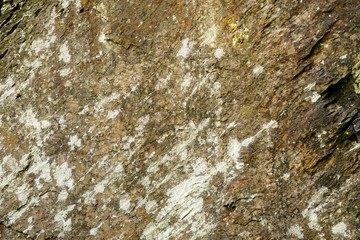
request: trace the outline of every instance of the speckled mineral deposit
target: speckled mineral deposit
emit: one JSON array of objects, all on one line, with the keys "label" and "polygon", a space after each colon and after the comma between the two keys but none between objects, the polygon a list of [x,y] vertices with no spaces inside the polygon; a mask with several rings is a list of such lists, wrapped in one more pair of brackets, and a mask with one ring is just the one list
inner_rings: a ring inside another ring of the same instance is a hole
[{"label": "speckled mineral deposit", "polygon": [[360,233],[360,14],[360,1],[356,0],[136,0],[0,0],[0,239],[121,239],[130,240],[191,239],[212,240],[243,239],[256,240],[279,239],[360,239]]}]

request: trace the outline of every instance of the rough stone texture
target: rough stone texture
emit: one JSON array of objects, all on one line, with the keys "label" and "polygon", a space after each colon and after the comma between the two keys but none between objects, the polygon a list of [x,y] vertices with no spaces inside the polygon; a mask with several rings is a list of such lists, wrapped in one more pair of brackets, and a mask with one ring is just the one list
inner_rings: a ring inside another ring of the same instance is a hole
[{"label": "rough stone texture", "polygon": [[0,184],[0,239],[313,239],[360,239],[360,182],[359,178],[360,120],[360,53],[359,48],[360,4],[359,0],[206,0],[80,0],[6,0],[0,2]]}]

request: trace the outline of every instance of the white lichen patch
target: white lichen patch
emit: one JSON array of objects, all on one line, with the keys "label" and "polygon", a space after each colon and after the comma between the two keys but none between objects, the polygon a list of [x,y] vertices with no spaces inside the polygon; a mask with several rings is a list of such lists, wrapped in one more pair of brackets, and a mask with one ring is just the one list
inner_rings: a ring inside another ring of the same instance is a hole
[{"label": "white lichen patch", "polygon": [[99,14],[103,20],[108,21],[108,16],[107,18],[108,12],[107,14],[108,10],[108,9],[106,5],[102,2],[99,2],[101,3],[95,5],[94,8]]},{"label": "white lichen patch", "polygon": [[126,136],[122,137],[123,144],[123,148],[126,150],[125,155],[129,158],[130,158],[138,151],[139,151],[142,146],[144,142],[142,137],[146,126],[148,123],[150,119],[150,115],[146,115],[141,117],[140,117],[137,122],[135,128],[136,133],[132,136]]},{"label": "white lichen patch", "polygon": [[68,197],[68,192],[66,190],[62,190],[59,194],[57,200],[57,202],[61,202],[65,201]]},{"label": "white lichen patch", "polygon": [[176,208],[181,219],[190,219],[197,213],[202,211],[203,205],[203,199],[199,195],[208,188],[208,178],[203,176],[196,176],[188,179],[182,182],[176,186],[172,188],[167,191],[167,195],[169,196],[168,203],[168,208],[163,209],[159,216],[166,216],[170,213],[167,209],[171,210],[175,207],[170,205],[177,205]]},{"label": "white lichen patch", "polygon": [[261,74],[262,72],[263,74],[264,68],[264,67],[260,65],[258,65],[254,67],[252,71],[255,76],[256,74],[256,76]]},{"label": "white lichen patch", "polygon": [[[46,58],[46,56],[44,55],[40,55],[39,53],[44,50],[48,49],[54,42],[55,44],[56,36],[54,33],[55,31],[55,26],[57,14],[55,9],[54,7],[51,13],[50,18],[47,23],[45,27],[47,31],[46,37],[45,35],[44,38],[38,38],[34,40],[31,44],[30,49],[30,51],[36,53],[34,54],[37,58],[42,60]],[[32,53],[29,54],[32,55]]]},{"label": "white lichen patch", "polygon": [[341,56],[338,58],[342,60],[347,59],[348,55],[349,54],[345,54]]},{"label": "white lichen patch", "polygon": [[30,49],[36,53],[34,54],[39,54],[39,52],[46,48],[48,48],[50,45],[50,43],[43,43],[45,42],[41,39],[37,39],[33,41],[31,45]]},{"label": "white lichen patch", "polygon": [[5,93],[1,94],[0,99],[0,103],[4,102],[7,98],[15,93],[16,89],[16,88],[11,86],[10,88],[3,92]]},{"label": "white lichen patch", "polygon": [[66,126],[64,117],[62,114],[62,117],[61,115],[58,121],[58,122],[60,125],[61,129],[64,129]]},{"label": "white lichen patch", "polygon": [[320,232],[322,228],[318,222],[318,212],[322,212],[323,208],[323,206],[327,204],[324,200],[323,198],[325,194],[329,191],[327,187],[322,187],[314,194],[308,203],[308,204],[307,208],[302,211],[302,215],[303,217],[308,219],[308,224],[309,228],[317,231]]},{"label": "white lichen patch", "polygon": [[[5,174],[3,168],[3,167],[0,163],[0,182],[3,182],[3,178]],[[0,183],[0,188],[3,188],[1,187],[6,186],[1,184]]]},{"label": "white lichen patch", "polygon": [[182,90],[186,90],[190,85],[193,78],[191,75],[191,73],[187,73],[184,77],[182,84],[181,83],[181,88]]},{"label": "white lichen patch", "polygon": [[225,51],[221,48],[217,48],[214,52],[214,54],[215,58],[220,59],[224,57],[225,55]]},{"label": "white lichen patch", "polygon": [[117,109],[113,110],[108,111],[107,115],[107,119],[113,119],[117,117],[121,111]]},{"label": "white lichen patch", "polygon": [[130,210],[131,206],[131,199],[129,198],[122,198],[121,200],[120,198],[119,205],[119,209],[123,211],[128,212]]},{"label": "white lichen patch", "polygon": [[90,229],[89,234],[92,236],[96,236],[99,230],[103,224],[103,223],[104,222],[100,223],[97,227]]},{"label": "white lichen patch", "polygon": [[33,109],[29,109],[21,116],[20,121],[22,123],[24,123],[26,127],[33,128],[38,132],[39,132],[43,129],[47,128],[51,126],[50,122],[46,120],[39,121],[36,117],[36,114],[31,110]]},{"label": "white lichen patch", "polygon": [[305,100],[308,101],[312,102],[313,103],[317,102],[321,97],[322,96],[317,93],[318,92],[312,91],[310,96],[306,97]]},{"label": "white lichen patch", "polygon": [[68,46],[67,47],[67,42],[63,43],[60,47],[59,52],[60,50],[59,60],[64,62],[65,63],[69,63],[71,59],[71,57]]},{"label": "white lichen patch", "polygon": [[[149,223],[143,232],[143,238],[148,239],[168,239],[172,237],[179,236],[184,231],[187,226],[195,226],[192,232],[194,232],[194,238],[203,236],[215,226],[208,221],[207,222],[206,214],[202,213],[203,205],[202,193],[208,189],[209,181],[209,176],[191,176],[191,177],[181,182],[166,192],[168,199],[165,206],[161,210],[156,217],[156,223]],[[168,226],[172,218],[177,218],[178,220],[174,225]]]},{"label": "white lichen patch", "polygon": [[3,91],[5,91],[3,90],[9,88],[15,83],[13,78],[12,76],[8,76],[5,81],[5,83],[1,84],[0,85],[0,92]]},{"label": "white lichen patch", "polygon": [[70,4],[69,0],[61,0],[61,4],[62,8],[66,9],[66,7],[67,9]]},{"label": "white lichen patch", "polygon": [[[210,122],[210,120],[211,119],[207,118],[200,122],[200,123],[197,127],[192,120],[185,126],[180,127],[187,130],[183,132],[189,133],[189,135],[184,137],[186,140],[176,145],[171,149],[169,153],[173,156],[179,156],[189,145],[193,143],[199,133],[204,130],[204,129]],[[171,163],[171,159],[167,153],[166,155],[162,157],[162,159],[156,162],[155,162],[148,167],[147,172],[151,172],[154,173],[158,171],[159,167],[159,165],[164,164],[169,164]]]},{"label": "white lichen patch", "polygon": [[67,162],[65,162],[58,166],[56,167],[53,174],[56,181],[57,186],[63,188],[67,187],[69,190],[73,190],[74,188],[74,182],[72,178],[72,169],[69,167]]},{"label": "white lichen patch", "polygon": [[38,69],[39,68],[43,65],[42,61],[45,57],[46,56],[42,55],[40,57],[34,60],[29,62],[26,58],[24,61],[24,66],[25,66],[34,70]]},{"label": "white lichen patch", "polygon": [[102,31],[99,35],[98,40],[100,43],[106,43],[106,36]]},{"label": "white lichen patch", "polygon": [[228,143],[227,154],[230,159],[235,165],[234,165],[237,170],[241,170],[244,166],[242,162],[240,161],[240,157],[241,149],[245,147],[247,147],[252,143],[265,131],[269,129],[273,129],[278,127],[278,123],[276,121],[272,120],[266,124],[263,125],[261,130],[254,135],[247,138],[241,141],[235,138],[230,138]]},{"label": "white lichen patch", "polygon": [[145,204],[145,209],[147,213],[147,214],[151,214],[155,213],[155,212],[157,209],[158,205],[156,201],[147,201]]},{"label": "white lichen patch", "polygon": [[46,120],[39,120],[36,118],[36,114],[31,110],[33,109],[27,109],[21,116],[19,120],[19,122],[24,124],[27,129],[31,130],[29,134],[33,136],[36,140],[37,146],[42,147],[45,140],[49,137],[50,133],[44,134],[43,135],[43,131],[51,126],[50,122]]},{"label": "white lichen patch", "polygon": [[296,224],[292,226],[288,229],[287,234],[290,236],[296,237],[298,239],[302,239],[304,238],[303,231],[303,229],[298,225]]},{"label": "white lichen patch", "polygon": [[103,181],[102,183],[96,184],[94,190],[95,193],[103,193],[105,189],[106,185],[109,185],[107,184],[103,184]]},{"label": "white lichen patch", "polygon": [[316,82],[314,82],[309,84],[303,89],[306,91],[310,91],[316,86]]},{"label": "white lichen patch", "polygon": [[24,231],[24,233],[26,233],[32,230],[34,226],[32,225],[33,219],[33,217],[29,217],[27,220],[27,221],[29,225],[28,226]]},{"label": "white lichen patch", "polygon": [[278,127],[278,122],[274,120],[270,120],[272,121],[267,122],[269,123],[263,124],[262,129],[255,135],[261,134],[261,132],[271,129],[279,128]]},{"label": "white lichen patch", "polygon": [[[40,200],[40,197],[30,197],[25,206],[19,209],[12,210],[11,212],[7,214],[7,219],[8,219],[7,223],[11,225],[15,223],[21,216],[31,208],[34,206],[32,205],[38,204]],[[46,196],[42,196],[43,199]]]},{"label": "white lichen patch", "polygon": [[[186,97],[183,101],[181,105],[182,108],[186,108],[187,105],[189,101],[197,92],[203,88],[207,88],[208,87],[207,85],[209,81],[212,81],[216,79],[217,78],[215,73],[214,72],[210,72],[198,79],[197,79],[196,83],[192,89],[190,93],[186,95]],[[204,61],[205,66],[210,60],[208,59]],[[213,92],[217,90],[213,89],[212,89]]]},{"label": "white lichen patch", "polygon": [[[203,211],[204,201],[202,195],[208,190],[213,174],[216,174],[215,167],[208,165],[204,159],[198,158],[189,169],[189,175],[179,183],[173,186],[166,191],[167,199],[164,207],[159,208],[156,202],[150,201],[144,204],[147,211],[153,214],[157,213],[154,222],[148,224],[143,233],[144,239],[168,239],[172,237],[178,236],[188,227],[194,228],[192,239],[202,236],[209,232],[214,226],[209,220],[208,215]],[[210,119],[205,119],[196,126],[192,121],[187,126],[178,126],[179,129],[183,129],[185,141],[176,145],[158,161],[147,168],[148,176],[156,173],[159,169],[161,165],[167,165],[175,162],[176,156],[180,157],[187,147],[191,145],[197,138],[198,134],[206,129],[210,122]],[[178,176],[176,171],[171,171],[163,178],[150,184],[156,189]],[[174,225],[168,226],[170,219],[178,219]],[[179,166],[182,164],[179,161]],[[186,155],[190,158],[191,156]]]},{"label": "white lichen patch", "polygon": [[125,150],[129,151],[131,150],[131,146],[134,141],[135,143],[136,138],[135,140],[135,137],[131,136],[125,136],[122,138],[123,144],[123,146]]},{"label": "white lichen patch", "polygon": [[80,148],[82,145],[82,141],[77,135],[73,135],[71,136],[70,137],[68,143],[68,144],[70,147],[70,149],[71,151],[75,149],[76,148]]},{"label": "white lichen patch", "polygon": [[219,82],[215,82],[213,86],[213,89],[211,89],[215,92],[213,93],[220,93],[221,89],[221,83]]},{"label": "white lichen patch", "polygon": [[71,69],[69,68],[64,68],[66,69],[62,69],[59,71],[59,75],[62,77],[65,77],[69,75],[71,73]]},{"label": "white lichen patch", "polygon": [[89,112],[89,108],[87,105],[83,107],[83,108],[79,113],[79,115],[84,115]]},{"label": "white lichen patch", "polygon": [[239,159],[240,155],[240,150],[242,146],[241,142],[238,139],[232,138],[229,140],[228,147],[228,155],[233,161],[237,161]]},{"label": "white lichen patch", "polygon": [[343,222],[340,222],[338,223],[331,228],[331,230],[334,235],[338,235],[344,237],[349,237],[349,233],[347,229],[347,225]]},{"label": "white lichen patch", "polygon": [[97,194],[102,193],[107,185],[109,184],[109,180],[107,181],[103,181],[97,184],[92,191],[88,191],[84,194],[82,196],[84,199],[84,203],[89,205],[90,204],[95,204],[96,202],[96,200],[94,198]]},{"label": "white lichen patch", "polygon": [[157,89],[157,91],[166,87],[172,76],[172,73],[170,73],[164,78],[160,78],[157,83],[155,89],[156,91]]},{"label": "white lichen patch", "polygon": [[120,94],[116,93],[112,93],[111,95],[103,98],[98,102],[95,105],[95,111],[97,112],[101,112],[103,111],[105,106],[110,103],[114,101],[120,97]]},{"label": "white lichen patch", "polygon": [[192,49],[194,45],[194,42],[190,41],[189,38],[185,38],[187,39],[182,40],[182,46],[179,51],[178,51],[176,56],[181,58],[185,59],[189,56]]},{"label": "white lichen patch", "polygon": [[141,179],[141,184],[146,188],[150,186],[151,182],[150,178],[148,177],[150,176],[146,176]]},{"label": "white lichen patch", "polygon": [[33,41],[30,48],[31,48],[31,50],[35,52],[35,55],[37,55],[42,51],[48,49],[55,41],[57,36],[53,35],[52,36],[48,38],[44,38],[47,40],[44,40],[40,38]]},{"label": "white lichen patch", "polygon": [[67,207],[66,209],[59,212],[54,216],[54,221],[56,225],[57,229],[61,231],[58,236],[58,237],[62,237],[61,238],[65,236],[65,232],[68,232],[72,230],[72,222],[71,218],[68,218],[68,214],[75,208],[75,204]]},{"label": "white lichen patch", "polygon": [[291,173],[284,173],[282,177],[281,178],[286,181],[288,181],[289,180],[291,175],[289,174]]},{"label": "white lichen patch", "polygon": [[[200,141],[198,135],[203,131],[209,131],[205,140],[202,141],[204,146],[206,143],[219,144],[218,136],[213,132],[206,129],[210,123],[210,119],[205,119],[197,125],[192,121],[185,125],[175,127],[185,134],[180,136],[183,141],[177,144],[160,159],[149,166],[147,170],[147,179],[158,172],[162,166],[169,166],[173,169],[184,166],[184,162],[191,160],[192,164],[186,168],[187,176],[180,175],[175,171],[171,171],[162,179],[152,181],[151,185],[156,189],[175,178],[182,178],[184,179],[166,190],[166,194],[167,198],[165,204],[161,207],[150,201],[145,204],[146,211],[152,214],[156,214],[155,220],[147,225],[141,236],[145,239],[169,239],[173,237],[180,236],[186,229],[190,227],[191,235],[191,239],[201,238],[210,232],[215,226],[207,212],[204,211],[204,202],[203,195],[209,190],[211,181],[214,176],[220,173],[225,174],[236,165],[240,169],[243,167],[239,161],[241,148],[247,146],[261,135],[266,130],[278,127],[277,121],[271,121],[263,125],[262,129],[255,135],[240,142],[234,138],[230,139],[229,155],[221,162],[214,164],[209,163],[206,159],[200,157],[194,158],[193,153],[186,149],[191,147],[195,140]],[[186,152],[186,157],[181,157],[184,152]],[[175,223],[168,224],[176,219]],[[178,163],[174,162],[178,159]]]},{"label": "white lichen patch", "polygon": [[3,157],[1,164],[5,167],[6,166],[9,170],[13,172],[14,170],[15,172],[18,167],[18,164],[16,159],[11,155],[6,155],[8,156]]},{"label": "white lichen patch", "polygon": [[[51,174],[51,170],[50,166],[49,159],[39,148],[34,146],[31,150],[32,158],[32,163],[30,168],[29,169],[29,173],[33,173],[38,176],[35,180],[35,185],[37,189],[41,189],[43,187],[43,183],[52,181]],[[29,160],[29,156],[25,155],[23,158],[25,161],[25,159]]]},{"label": "white lichen patch", "polygon": [[14,80],[12,76],[8,76],[6,80],[5,79],[5,83],[1,84],[0,85],[0,91],[1,95],[0,98],[0,102],[2,102],[9,96],[14,93],[15,89],[14,87],[13,89],[14,84],[15,84]]},{"label": "white lichen patch", "polygon": [[26,183],[22,185],[21,186],[16,188],[14,192],[16,195],[18,199],[21,203],[21,204],[25,204],[27,201],[29,197],[32,190],[28,184]]},{"label": "white lichen patch", "polygon": [[227,127],[227,129],[232,129],[236,127],[237,125],[238,124],[234,121],[230,123],[229,123]]},{"label": "white lichen patch", "polygon": [[85,204],[94,204],[97,202],[94,198],[96,195],[104,192],[107,186],[111,184],[119,178],[124,171],[123,165],[120,163],[108,169],[106,177],[101,181],[96,184],[93,189],[94,190],[89,190],[85,192],[82,196],[83,199]]},{"label": "white lichen patch", "polygon": [[148,123],[150,119],[150,116],[148,115],[141,117],[138,119],[137,126],[136,125],[135,130],[141,133],[143,132],[145,127]]},{"label": "white lichen patch", "polygon": [[211,47],[215,47],[216,45],[217,36],[218,30],[218,26],[215,25],[215,24],[208,28],[207,31],[202,35],[201,39],[203,40],[201,44],[202,45],[207,45]]}]

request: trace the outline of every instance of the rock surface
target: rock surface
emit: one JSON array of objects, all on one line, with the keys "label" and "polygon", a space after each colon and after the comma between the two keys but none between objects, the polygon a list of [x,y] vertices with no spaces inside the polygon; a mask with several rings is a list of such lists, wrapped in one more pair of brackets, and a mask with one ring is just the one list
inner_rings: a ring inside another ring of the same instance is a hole
[{"label": "rock surface", "polygon": [[70,0],[48,1],[6,0],[0,2],[0,183],[0,239],[301,239],[360,239],[360,162],[360,53],[359,48],[360,4],[359,0],[240,0],[162,0]]}]

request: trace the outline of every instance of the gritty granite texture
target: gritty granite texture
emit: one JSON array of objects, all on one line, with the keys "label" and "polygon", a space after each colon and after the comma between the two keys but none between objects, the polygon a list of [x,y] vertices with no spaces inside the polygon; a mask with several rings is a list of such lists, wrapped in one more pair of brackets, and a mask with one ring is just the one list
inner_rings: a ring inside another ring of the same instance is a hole
[{"label": "gritty granite texture", "polygon": [[360,239],[360,233],[360,45],[360,2],[356,0],[145,0],[4,0],[0,4],[0,239],[215,239],[255,239]]}]

